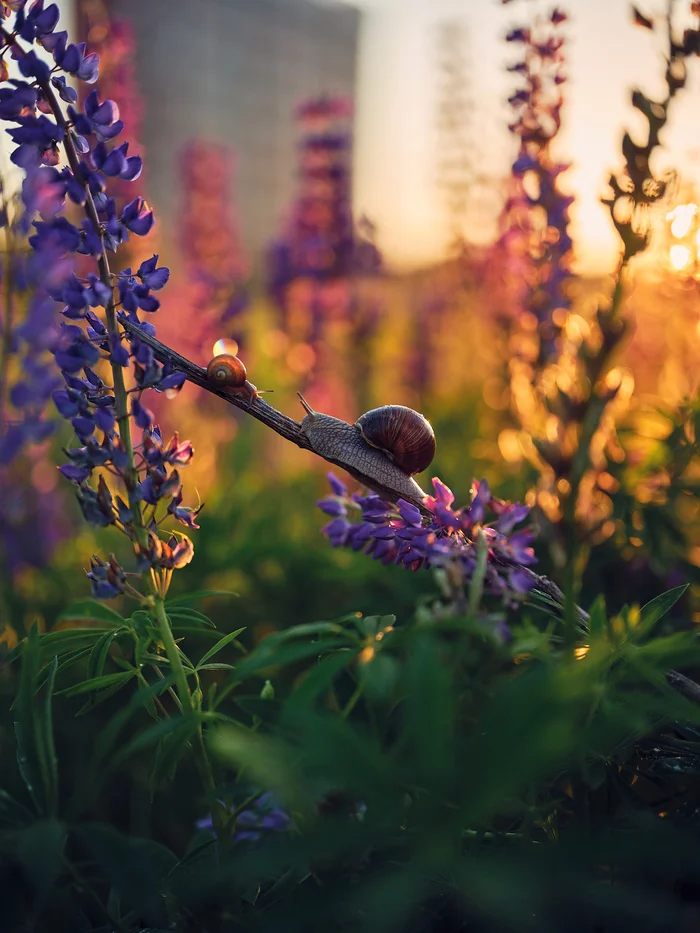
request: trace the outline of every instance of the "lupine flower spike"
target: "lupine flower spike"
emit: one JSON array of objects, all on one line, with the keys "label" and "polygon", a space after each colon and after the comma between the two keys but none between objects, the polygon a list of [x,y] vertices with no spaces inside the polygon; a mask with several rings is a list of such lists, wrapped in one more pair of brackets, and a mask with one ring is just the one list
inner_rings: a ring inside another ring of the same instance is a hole
[{"label": "lupine flower spike", "polygon": [[362,552],[386,564],[393,563],[409,569],[445,568],[458,577],[462,586],[468,584],[477,568],[480,546],[486,546],[485,591],[499,596],[508,604],[518,601],[533,588],[534,576],[525,570],[536,562],[532,544],[534,537],[527,529],[513,530],[530,514],[527,506],[507,502],[493,496],[486,480],[472,482],[470,505],[454,510],[454,496],[451,490],[437,478],[433,479],[434,495],[425,497],[424,504],[432,514],[426,519],[417,507],[401,499],[394,505],[375,495],[349,494],[348,489],[332,472],[328,476],[333,494],[316,504],[333,519],[322,529],[332,545]]},{"label": "lupine flower spike", "polygon": [[[179,471],[192,457],[192,446],[175,437],[165,442],[142,397],[146,389],[177,390],[186,377],[161,365],[137,335],[126,342],[120,323],[127,320],[152,335],[154,325],[141,321],[139,314],[158,310],[157,292],[168,282],[169,272],[154,255],[136,268],[111,272],[108,255],[134,236],[145,236],[154,225],[154,213],[141,197],[135,196],[119,210],[111,193],[111,180],[134,182],[142,171],[141,157],[129,154],[129,142],[117,142],[124,128],[116,103],[100,99],[94,88],[79,107],[77,92],[67,82],[66,75],[90,85],[98,81],[98,55],[87,52],[84,44],[69,44],[66,32],[57,32],[58,6],[38,0],[31,4],[18,0],[11,5],[14,23],[0,27],[0,58],[14,61],[21,77],[6,77],[0,90],[0,118],[12,125],[7,131],[15,145],[10,159],[25,172],[22,195],[32,255],[27,266],[33,271],[34,305],[46,324],[42,327],[63,381],[63,388],[52,385],[55,408],[71,423],[79,444],[66,451],[68,461],[60,470],[74,485],[85,520],[96,526],[115,526],[132,541],[138,568],[162,596],[172,571],[192,559],[192,542],[183,534],[161,538],[160,525],[168,517],[195,528],[196,511],[183,506]],[[107,563],[96,557],[88,574],[96,596],[107,597],[127,591],[125,574],[112,557]],[[89,257],[94,269],[79,277],[71,267],[75,255]],[[83,220],[74,224],[65,214],[68,201],[83,211]],[[38,57],[34,47],[39,44],[53,59],[53,65]],[[142,433],[138,444],[132,443],[131,423]],[[125,370],[131,373],[134,385],[127,389]],[[121,484],[122,490],[110,487],[106,478]]]}]

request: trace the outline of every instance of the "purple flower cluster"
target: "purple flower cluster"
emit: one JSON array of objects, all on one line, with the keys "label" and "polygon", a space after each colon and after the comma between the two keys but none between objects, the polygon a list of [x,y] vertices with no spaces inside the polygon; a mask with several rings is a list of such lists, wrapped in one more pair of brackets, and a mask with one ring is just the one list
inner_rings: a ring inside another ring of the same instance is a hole
[{"label": "purple flower cluster", "polygon": [[[495,498],[491,493],[487,481],[472,482],[471,504],[459,509],[453,509],[454,496],[450,489],[437,478],[433,479],[435,496],[425,496],[424,504],[431,514],[427,517],[414,505],[400,499],[396,504],[386,502],[377,495],[348,494],[346,486],[332,474],[327,474],[334,494],[316,503],[333,520],[322,529],[333,546],[361,551],[386,564],[393,563],[414,570],[433,567],[455,570],[462,585],[471,579],[477,567],[480,546],[487,548],[485,590],[511,602],[523,596],[533,587],[533,575],[525,569],[537,562],[532,548],[533,536],[528,529],[513,530],[528,516],[529,507]],[[360,521],[352,522],[348,518],[351,512],[360,513]],[[491,513],[492,520],[486,521],[487,513]]]},{"label": "purple flower cluster", "polygon": [[[153,212],[138,195],[118,210],[110,191],[110,179],[128,183],[141,175],[141,157],[129,155],[127,142],[116,143],[124,127],[116,104],[91,91],[80,108],[77,94],[60,71],[93,85],[98,77],[98,55],[86,52],[85,44],[68,44],[66,32],[55,32],[59,17],[57,5],[15,0],[13,29],[0,29],[0,56],[14,58],[22,78],[5,80],[0,88],[0,119],[15,125],[6,130],[16,145],[10,159],[27,173],[22,192],[27,230],[32,221],[34,230],[28,241],[33,251],[27,262],[27,279],[34,292],[26,332],[40,319],[35,338],[52,350],[65,384],[60,388],[53,376],[33,379],[31,391],[42,396],[36,401],[25,392],[28,410],[34,413],[40,401],[51,395],[60,414],[70,422],[81,445],[67,451],[68,463],[60,471],[77,486],[77,496],[85,518],[96,526],[115,525],[132,540],[140,569],[170,570],[191,560],[192,544],[184,535],[162,542],[158,524],[169,515],[193,528],[196,511],[183,508],[178,466],[186,465],[192,454],[192,447],[175,439],[165,444],[141,395],[147,389],[178,390],[186,377],[157,363],[150,348],[135,335],[127,339],[121,325],[127,322],[153,335],[153,325],[139,321],[139,312],[153,313],[160,305],[155,293],[166,284],[170,271],[157,265],[157,255],[143,262],[135,272],[129,267],[113,275],[107,256],[134,236],[146,236],[154,224]],[[89,574],[96,596],[110,597],[124,590],[124,573],[98,561]],[[96,270],[80,278],[73,270],[76,253],[90,258]],[[53,68],[20,41],[39,44],[54,57]],[[111,492],[104,475],[120,481],[126,491],[126,500]],[[76,224],[64,214],[68,203],[83,210],[83,220]],[[141,443],[133,446],[129,420],[143,433]],[[124,370],[129,370],[135,385],[127,390]],[[155,511],[167,502],[165,514],[159,518]],[[98,469],[97,483],[89,483]]]},{"label": "purple flower cluster", "polygon": [[297,278],[306,276],[321,279],[346,275],[351,266],[353,250],[352,217],[350,199],[350,173],[351,139],[348,123],[352,113],[351,103],[343,98],[322,97],[304,102],[297,110],[296,116],[301,128],[299,177],[301,189],[284,235],[271,246],[270,258],[272,291],[278,296],[287,284]]},{"label": "purple flower cluster", "polygon": [[[260,795],[252,804],[237,815],[235,821],[234,842],[247,841],[258,841],[266,833],[276,833],[285,832],[290,829],[292,824],[289,814],[278,805],[274,795],[270,791]],[[213,816],[210,814],[196,823],[197,829],[214,831]]]},{"label": "purple flower cluster", "polygon": [[35,211],[45,214],[51,211],[56,195],[56,188],[51,175],[54,169],[29,169],[24,180],[20,198],[6,196],[3,189],[0,220],[5,242],[2,264],[4,300],[0,326],[0,466],[11,463],[28,444],[41,443],[51,432],[54,426],[43,417],[45,406],[61,381],[50,352],[56,348],[58,333],[54,304],[49,293],[70,271],[70,261],[48,240],[41,257],[27,250],[27,234]]},{"label": "purple flower cluster", "polygon": [[562,25],[568,17],[556,8],[548,17],[537,17],[528,28],[515,28],[508,34],[507,41],[521,47],[522,55],[507,70],[522,77],[523,85],[508,99],[514,111],[514,119],[508,128],[519,141],[519,151],[512,168],[512,191],[504,208],[504,244],[514,256],[514,265],[519,265],[522,283],[516,313],[528,313],[535,316],[539,338],[538,364],[543,364],[555,356],[557,340],[566,311],[571,307],[568,291],[572,273],[570,268],[572,241],[568,231],[569,209],[574,199],[559,190],[559,176],[569,168],[553,159],[551,145],[560,128],[563,102],[560,86],[565,82]]},{"label": "purple flower cluster", "polygon": [[[179,156],[180,174],[183,181],[182,202],[182,253],[189,277],[196,287],[196,299],[203,309],[215,310],[218,324],[240,324],[240,318],[250,302],[246,285],[249,269],[233,214],[235,164],[232,151],[225,146],[202,140],[191,140],[183,148]],[[229,325],[226,335],[241,344],[241,332],[237,329],[231,333]]]}]

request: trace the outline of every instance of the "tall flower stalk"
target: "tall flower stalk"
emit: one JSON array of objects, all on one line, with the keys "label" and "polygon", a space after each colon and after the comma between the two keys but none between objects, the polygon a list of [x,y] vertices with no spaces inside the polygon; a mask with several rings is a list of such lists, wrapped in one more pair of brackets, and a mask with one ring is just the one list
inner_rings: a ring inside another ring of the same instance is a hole
[{"label": "tall flower stalk", "polygon": [[[133,181],[141,174],[141,157],[128,155],[129,144],[114,142],[124,129],[117,105],[92,90],[78,108],[78,93],[67,83],[66,75],[91,85],[97,82],[99,59],[82,44],[69,43],[66,32],[55,31],[60,17],[57,5],[14,0],[3,7],[5,23],[0,29],[0,61],[13,60],[22,77],[9,79],[7,66],[0,94],[0,119],[13,125],[6,131],[16,145],[10,159],[27,173],[21,196],[35,232],[28,238],[37,266],[61,271],[36,286],[33,299],[62,322],[52,348],[65,385],[52,394],[59,413],[69,420],[81,445],[66,451],[68,462],[59,469],[74,485],[83,516],[94,526],[112,526],[124,534],[134,550],[136,572],[126,572],[113,554],[106,560],[94,556],[88,574],[95,596],[108,598],[120,594],[133,598],[148,611],[158,631],[172,671],[184,716],[194,716],[198,702],[189,687],[182,659],[163,605],[173,571],[189,562],[194,554],[191,539],[178,531],[162,538],[161,523],[170,518],[194,529],[197,511],[182,505],[182,487],[178,470],[192,459],[192,446],[176,437],[165,443],[142,399],[146,389],[173,390],[180,387],[186,377],[160,364],[138,334],[154,334],[154,326],[139,319],[139,312],[152,313],[160,306],[155,293],[167,283],[169,271],[157,265],[157,255],[144,261],[134,273],[130,267],[113,274],[108,257],[132,236],[144,236],[153,228],[154,215],[144,200],[137,196],[119,210],[111,193],[111,180]],[[199,725],[194,753],[208,793],[215,788]],[[65,267],[65,260],[77,254],[91,258],[94,270],[80,278]],[[52,66],[36,54],[39,45],[53,58]],[[136,329],[127,340],[121,324],[128,322]],[[78,224],[69,219],[78,208],[84,216]],[[132,439],[131,424],[142,433],[137,443]],[[134,383],[127,387],[126,371]]]},{"label": "tall flower stalk", "polygon": [[[584,324],[576,317],[569,319],[565,340],[554,364],[545,376],[540,399],[544,407],[546,436],[536,439],[540,477],[535,500],[544,518],[555,562],[565,570],[567,610],[574,638],[575,603],[590,544],[612,534],[611,508],[604,482],[607,455],[620,456],[620,448],[615,442],[615,423],[633,387],[631,376],[614,365],[615,355],[628,327],[621,310],[630,261],[645,249],[650,239],[652,206],[664,195],[668,180],[655,178],[650,167],[651,156],[660,144],[660,133],[667,121],[670,104],[686,81],[686,57],[697,52],[699,31],[687,30],[682,43],[676,42],[672,25],[673,2],[669,3],[667,19],[668,53],[665,77],[667,92],[663,101],[653,101],[635,89],[631,102],[647,121],[646,140],[638,144],[625,132],[621,149],[626,164],[622,172],[610,176],[611,196],[605,200],[622,243],[614,289],[608,301],[599,306],[592,321]],[[643,28],[654,28],[653,22],[637,14],[635,20]]]},{"label": "tall flower stalk", "polygon": [[566,79],[563,30],[567,16],[557,8],[548,15],[535,17],[529,26],[513,29],[507,36],[508,42],[519,47],[522,53],[507,70],[520,77],[520,87],[508,98],[515,117],[509,128],[518,141],[518,153],[512,167],[511,190],[504,209],[503,245],[518,256],[514,271],[518,278],[518,291],[515,307],[508,310],[516,328],[531,321],[537,341],[530,362],[538,370],[556,355],[558,336],[570,305],[568,291],[572,243],[568,229],[569,209],[573,199],[560,191],[559,177],[569,167],[555,160],[552,147],[560,128],[563,99],[561,88]]},{"label": "tall flower stalk", "polygon": [[341,409],[345,387],[352,382],[361,385],[351,365],[347,380],[341,377],[345,360],[364,360],[368,342],[377,324],[377,303],[361,299],[357,278],[375,276],[381,269],[381,257],[374,243],[374,227],[364,217],[355,225],[351,206],[352,104],[347,98],[322,96],[304,101],[295,112],[299,128],[299,147],[298,194],[281,235],[271,245],[268,256],[268,276],[270,293],[279,311],[281,324],[296,346],[303,350],[297,357],[304,360],[305,389]]}]

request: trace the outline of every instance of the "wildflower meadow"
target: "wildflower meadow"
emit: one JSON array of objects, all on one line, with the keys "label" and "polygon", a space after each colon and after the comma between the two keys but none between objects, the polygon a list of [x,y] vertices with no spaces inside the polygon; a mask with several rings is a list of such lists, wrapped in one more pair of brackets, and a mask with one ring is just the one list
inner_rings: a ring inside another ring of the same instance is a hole
[{"label": "wildflower meadow", "polygon": [[[151,96],[142,69],[177,17],[144,29],[118,2],[0,0],[0,425],[0,933],[596,933],[700,930],[700,178],[678,168],[666,140],[681,101],[700,101],[700,3],[683,0],[626,7],[626,33],[650,37],[649,87],[624,89],[627,112],[614,161],[600,180],[601,205],[616,242],[608,272],[582,272],[574,218],[579,195],[568,179],[578,154],[564,150],[577,10],[534,0],[487,0],[509,21],[499,45],[509,88],[503,139],[510,171],[490,175],[456,23],[437,30],[435,200],[443,198],[447,249],[439,262],[408,268],[397,263],[371,205],[355,203],[357,102],[323,74],[284,116],[295,140],[278,156],[293,193],[272,220],[247,188],[247,149],[227,142],[224,115],[214,139],[193,119],[176,139],[153,139],[158,113],[178,104]],[[214,93],[199,62],[171,56],[166,64],[203,83],[199,107]],[[177,181],[167,200],[151,161],[167,151]],[[186,5],[203,32],[212,27],[203,1]],[[264,230],[265,248],[253,248],[252,228]]]}]

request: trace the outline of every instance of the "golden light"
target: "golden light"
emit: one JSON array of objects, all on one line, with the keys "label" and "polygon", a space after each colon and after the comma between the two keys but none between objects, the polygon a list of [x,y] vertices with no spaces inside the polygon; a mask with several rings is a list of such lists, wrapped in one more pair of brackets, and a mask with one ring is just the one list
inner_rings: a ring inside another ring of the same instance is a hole
[{"label": "golden light", "polygon": [[673,268],[679,271],[688,266],[691,260],[691,251],[687,246],[679,245],[674,245],[670,247],[669,256]]},{"label": "golden light", "polygon": [[693,220],[698,211],[698,206],[692,203],[677,206],[666,215],[666,220],[671,222],[671,232],[673,236],[680,239],[686,236],[690,231]]},{"label": "golden light", "polygon": [[238,343],[234,339],[220,338],[215,343],[213,347],[213,356],[217,356],[223,354],[229,354],[235,356],[237,355],[239,347]]}]

